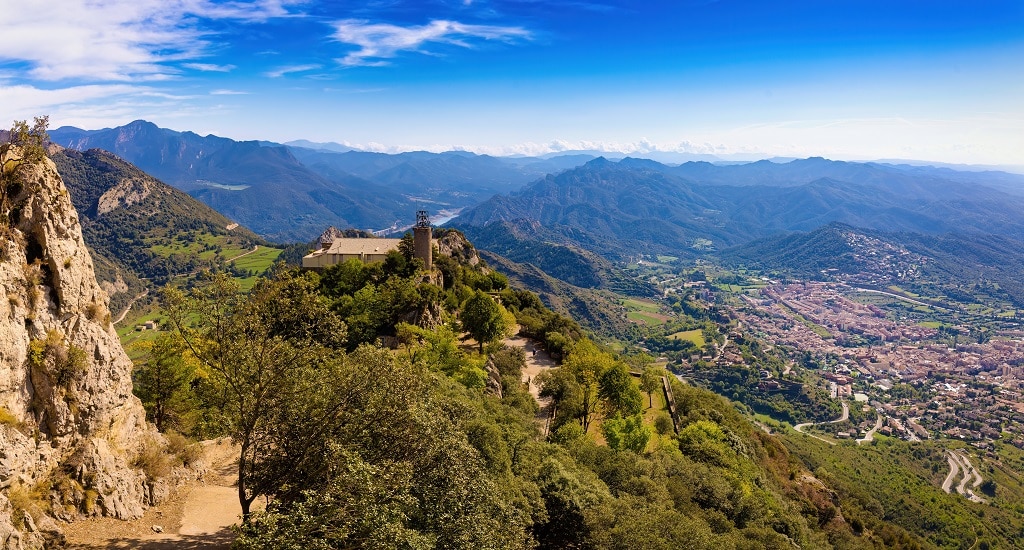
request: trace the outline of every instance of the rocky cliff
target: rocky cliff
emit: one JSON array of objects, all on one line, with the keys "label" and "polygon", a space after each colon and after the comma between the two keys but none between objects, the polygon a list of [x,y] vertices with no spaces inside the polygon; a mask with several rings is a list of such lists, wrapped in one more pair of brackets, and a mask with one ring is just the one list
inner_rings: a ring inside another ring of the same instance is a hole
[{"label": "rocky cliff", "polygon": [[0,282],[7,297],[0,302],[0,550],[54,546],[61,538],[56,520],[71,520],[81,515],[108,515],[120,518],[137,517],[163,490],[153,485],[135,465],[147,442],[157,441],[146,425],[143,407],[132,394],[131,363],[122,348],[110,320],[106,295],[96,281],[92,261],[83,240],[78,217],[54,164],[46,158],[34,162],[24,161],[22,149],[12,146],[0,150],[3,169],[0,192]]}]

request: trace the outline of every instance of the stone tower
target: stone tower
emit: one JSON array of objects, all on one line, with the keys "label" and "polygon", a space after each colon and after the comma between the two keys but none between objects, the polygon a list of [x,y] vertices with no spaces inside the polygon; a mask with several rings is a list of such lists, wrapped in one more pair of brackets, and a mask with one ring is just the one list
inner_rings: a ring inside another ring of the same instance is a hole
[{"label": "stone tower", "polygon": [[428,216],[426,210],[419,210],[416,215],[417,219],[414,228],[414,257],[422,259],[426,270],[432,270],[432,232]]}]

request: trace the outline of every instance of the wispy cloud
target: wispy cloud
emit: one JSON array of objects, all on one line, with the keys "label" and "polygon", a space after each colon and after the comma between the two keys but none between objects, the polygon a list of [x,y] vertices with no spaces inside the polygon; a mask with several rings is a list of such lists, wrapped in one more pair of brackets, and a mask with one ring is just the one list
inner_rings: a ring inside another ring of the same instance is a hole
[{"label": "wispy cloud", "polygon": [[223,65],[204,63],[183,63],[182,66],[183,67],[204,72],[229,72],[236,68],[235,65]]},{"label": "wispy cloud", "polygon": [[342,43],[354,45],[361,48],[338,60],[344,66],[380,66],[388,64],[386,60],[395,57],[399,52],[408,51],[423,52],[423,47],[429,43],[449,44],[471,49],[473,40],[494,40],[506,42],[530,38],[530,32],[522,27],[464,24],[456,21],[436,20],[425,25],[405,27],[382,23],[374,23],[364,20],[347,19],[333,23],[335,27],[334,39]]},{"label": "wispy cloud", "polygon": [[321,65],[317,64],[304,64],[300,65],[291,65],[278,68],[264,73],[265,76],[272,78],[279,78],[288,74],[310,71],[321,68]]},{"label": "wispy cloud", "polygon": [[217,89],[211,91],[209,95],[248,95],[250,92],[234,90],[226,89]]},{"label": "wispy cloud", "polygon": [[202,27],[204,21],[226,19],[248,22],[261,22],[272,18],[288,16],[295,0],[262,0],[219,2],[211,0],[106,0],[102,1],[64,0],[6,2],[0,20],[0,60],[20,62],[28,66],[27,76],[37,80],[51,81],[74,80],[91,82],[156,80],[170,77],[178,72],[171,63],[198,59],[210,44],[211,34]]}]

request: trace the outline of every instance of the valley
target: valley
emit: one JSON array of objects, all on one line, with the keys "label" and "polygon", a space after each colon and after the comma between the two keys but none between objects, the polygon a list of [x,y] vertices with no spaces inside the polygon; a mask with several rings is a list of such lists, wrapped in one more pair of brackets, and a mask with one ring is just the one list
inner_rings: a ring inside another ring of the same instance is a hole
[{"label": "valley", "polygon": [[[638,461],[683,460],[688,476],[704,467],[711,481],[741,488],[769,475],[752,520],[745,519],[740,488],[712,503],[700,492],[691,497],[707,536],[833,540],[948,547],[967,537],[994,542],[1012,540],[1022,530],[1024,450],[1024,334],[1019,321],[1017,222],[975,226],[999,233],[955,233],[929,219],[914,228],[873,215],[833,216],[864,205],[860,191],[846,204],[834,196],[816,205],[821,226],[803,232],[781,203],[761,211],[763,227],[732,202],[742,169],[597,159],[486,200],[437,212],[433,220],[458,227],[435,229],[445,242],[432,275],[421,273],[422,260],[397,251],[375,265],[353,260],[316,275],[290,269],[315,243],[276,244],[270,237],[292,233],[256,233],[107,152],[58,150],[54,155],[97,265],[96,274],[117,307],[110,319],[135,366],[138,389],[150,414],[157,414],[148,380],[171,352],[188,358],[178,395],[164,405],[181,409],[166,419],[193,438],[224,436],[209,367],[197,368],[194,353],[176,347],[208,318],[207,300],[244,300],[284,292],[248,306],[296,316],[276,330],[290,330],[308,312],[324,320],[272,344],[352,358],[382,352],[377,360],[430,366],[432,375],[415,374],[435,392],[468,391],[462,406],[505,406],[504,419],[475,420],[464,426],[485,457],[504,444],[483,433],[496,429],[541,434],[535,443],[568,450],[576,467],[601,472],[600,491],[615,479],[600,453],[631,453]],[[804,195],[823,185],[833,189],[862,183],[819,182],[822,173],[889,174],[892,194],[919,193],[897,169],[809,159],[798,167],[761,165],[742,193],[777,200],[795,187]],[[499,304],[504,344],[481,345],[464,319],[473,300]],[[562,540],[550,522],[523,528],[549,546]],[[766,524],[768,507],[790,507],[788,526]],[[934,204],[964,200],[964,190],[930,191]],[[377,169],[397,161],[385,155],[357,157]],[[982,528],[971,518],[978,509],[1003,523]],[[246,537],[271,536],[272,527],[250,523]],[[914,501],[876,483],[885,475]],[[681,179],[695,169],[708,176],[702,184]],[[613,506],[630,491],[618,488],[605,502]],[[592,184],[612,193],[579,194]],[[870,229],[848,223],[872,219]],[[308,330],[324,340],[311,345]],[[390,231],[404,232],[399,217]],[[942,512],[941,523],[923,521]],[[325,375],[306,366],[310,378]]]}]

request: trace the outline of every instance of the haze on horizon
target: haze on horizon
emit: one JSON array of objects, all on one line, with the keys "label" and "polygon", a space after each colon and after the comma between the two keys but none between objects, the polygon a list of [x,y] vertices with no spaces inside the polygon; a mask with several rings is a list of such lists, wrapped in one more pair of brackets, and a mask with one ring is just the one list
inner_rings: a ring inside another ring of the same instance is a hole
[{"label": "haze on horizon", "polygon": [[1024,2],[1003,0],[980,3],[867,0],[765,2],[740,0],[655,1],[639,6],[623,1],[442,0],[339,3],[322,0],[114,0],[86,3],[79,0],[27,0],[6,7],[0,23],[0,103],[8,120],[49,113],[53,126],[70,125],[96,130],[142,118],[172,129],[243,139],[334,141],[362,149],[385,151],[462,149],[491,154],[534,154],[583,149],[635,154],[677,152],[741,159],[781,156],[850,159],[902,158],[954,163],[1024,166]]}]

